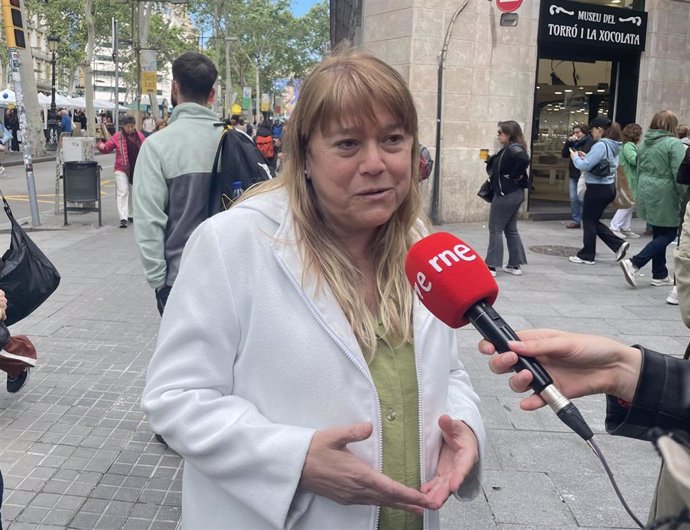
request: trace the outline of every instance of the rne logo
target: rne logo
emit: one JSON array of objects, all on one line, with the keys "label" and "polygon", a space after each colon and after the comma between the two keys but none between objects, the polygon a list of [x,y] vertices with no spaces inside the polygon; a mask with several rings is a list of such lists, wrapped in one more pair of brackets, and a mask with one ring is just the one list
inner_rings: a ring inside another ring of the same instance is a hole
[{"label": "rne logo", "polygon": [[[469,262],[476,260],[477,256],[471,248],[463,244],[458,244],[450,250],[444,250],[430,259],[429,258],[428,263],[436,272],[440,273],[444,270],[453,266],[454,264],[462,261]],[[416,275],[414,287],[414,291],[420,300],[424,300],[424,293],[430,293],[433,287],[432,283],[423,272],[419,271]]]}]

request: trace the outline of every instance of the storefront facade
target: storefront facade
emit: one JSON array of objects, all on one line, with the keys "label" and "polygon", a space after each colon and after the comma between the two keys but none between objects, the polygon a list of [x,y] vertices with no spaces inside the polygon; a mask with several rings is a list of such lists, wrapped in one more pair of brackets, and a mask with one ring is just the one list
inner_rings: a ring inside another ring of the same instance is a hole
[{"label": "storefront facade", "polygon": [[[540,211],[568,218],[567,160],[561,157],[561,147],[574,123],[587,123],[593,116],[604,113],[622,125],[635,121],[646,128],[655,112],[667,108],[675,111],[684,122],[690,121],[690,3],[671,0],[592,0],[579,2],[568,0],[526,0],[518,10],[518,26],[501,27],[499,9],[487,0],[349,0],[350,6],[339,4],[340,17],[350,7],[349,39],[396,67],[406,77],[415,97],[420,118],[420,139],[434,153],[437,135],[439,55],[452,17],[456,15],[443,69],[440,126],[441,161],[436,205],[432,206],[434,181],[424,183],[428,204],[438,222],[485,220],[489,207],[475,195],[486,175],[480,150],[497,151],[496,122],[512,119],[522,124],[531,149],[534,186],[524,207],[527,214],[538,215]],[[333,19],[332,28],[338,28],[338,19]],[[353,29],[352,20],[359,20]]]}]

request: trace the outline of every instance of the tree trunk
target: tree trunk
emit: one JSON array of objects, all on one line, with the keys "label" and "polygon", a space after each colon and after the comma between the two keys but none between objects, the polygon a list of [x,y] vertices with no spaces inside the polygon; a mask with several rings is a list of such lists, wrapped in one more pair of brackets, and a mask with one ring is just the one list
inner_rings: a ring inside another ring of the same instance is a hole
[{"label": "tree trunk", "polygon": [[[141,49],[148,48],[148,40],[150,29],[150,21],[152,13],[151,3],[147,2],[140,3],[139,16],[140,40],[140,45]],[[149,104],[149,109],[154,119],[158,119],[160,116],[157,98],[157,94],[154,92],[148,92]]]},{"label": "tree trunk", "polygon": [[260,79],[260,59],[257,55],[256,69],[255,72],[256,94],[256,111],[257,119],[259,122],[263,121],[263,116],[261,112],[261,102]]},{"label": "tree trunk", "polygon": [[21,80],[27,128],[27,132],[32,150],[32,157],[45,155],[46,149],[46,144],[41,115],[41,109],[38,103],[38,94],[35,75],[33,67],[33,62],[31,48],[19,50]]},{"label": "tree trunk", "polygon": [[85,20],[87,29],[87,38],[86,57],[84,65],[85,81],[85,91],[87,128],[87,136],[95,136],[95,122],[94,95],[92,66],[95,43],[95,24],[93,12],[93,0],[85,0],[84,7]]}]

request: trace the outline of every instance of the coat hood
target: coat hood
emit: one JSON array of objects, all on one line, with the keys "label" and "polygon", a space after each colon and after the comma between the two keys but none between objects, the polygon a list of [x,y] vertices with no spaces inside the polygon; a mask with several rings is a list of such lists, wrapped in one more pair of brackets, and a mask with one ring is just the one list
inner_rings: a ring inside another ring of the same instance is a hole
[{"label": "coat hood", "polygon": [[645,134],[643,142],[645,145],[649,147],[666,138],[673,137],[675,136],[671,132],[661,129],[649,129]]},{"label": "coat hood", "polygon": [[617,156],[622,147],[622,142],[617,141],[607,138],[603,138],[601,141],[605,143],[613,153],[614,156]]}]

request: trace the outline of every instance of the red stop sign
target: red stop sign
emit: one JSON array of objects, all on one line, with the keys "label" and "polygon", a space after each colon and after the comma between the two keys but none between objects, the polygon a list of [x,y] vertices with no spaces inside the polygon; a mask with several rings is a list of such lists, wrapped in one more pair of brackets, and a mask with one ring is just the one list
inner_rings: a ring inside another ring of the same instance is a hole
[{"label": "red stop sign", "polygon": [[512,12],[517,10],[521,5],[523,0],[495,0],[498,9],[503,12]]}]

